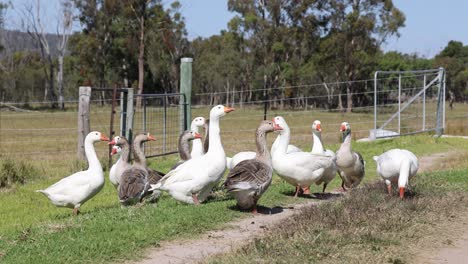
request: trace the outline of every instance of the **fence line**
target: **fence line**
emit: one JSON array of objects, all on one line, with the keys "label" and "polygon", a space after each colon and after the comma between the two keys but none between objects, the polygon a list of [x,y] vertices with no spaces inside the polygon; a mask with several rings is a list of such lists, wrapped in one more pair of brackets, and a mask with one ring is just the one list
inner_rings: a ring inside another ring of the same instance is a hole
[{"label": "fence line", "polygon": [[[238,90],[234,90],[235,93],[236,92],[255,92],[266,91],[277,90],[297,88],[311,87],[328,85],[336,85],[352,83],[360,83],[371,82],[373,85],[374,79],[363,79],[365,80],[343,81],[331,82],[327,83],[327,82],[308,84],[288,86],[274,87],[261,88],[257,89]],[[202,95],[213,95],[228,94],[233,92],[233,91],[223,91],[219,92],[210,92],[198,93],[194,94],[197,96]],[[400,78],[411,78],[424,76],[437,75],[437,73],[426,73],[428,74],[423,74],[407,76],[403,76]],[[381,78],[377,80],[379,80],[398,79],[398,75],[393,77]]]}]

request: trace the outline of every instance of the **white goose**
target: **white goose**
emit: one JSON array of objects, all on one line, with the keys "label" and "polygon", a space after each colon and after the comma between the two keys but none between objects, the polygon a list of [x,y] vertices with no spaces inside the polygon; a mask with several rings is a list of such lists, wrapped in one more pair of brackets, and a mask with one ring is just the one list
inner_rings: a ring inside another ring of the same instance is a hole
[{"label": "white goose", "polygon": [[221,105],[217,105],[210,110],[210,122],[209,129],[210,141],[209,148],[206,154],[200,157],[190,159],[176,168],[177,169],[171,171],[156,184],[152,184],[150,190],[159,190],[168,191],[173,198],[179,201],[191,204],[198,204],[204,200],[214,184],[218,182],[224,173],[226,166],[226,156],[221,142],[219,122],[221,117],[235,109]]},{"label": "white goose", "polygon": [[297,152],[287,153],[287,148],[290,138],[290,129],[283,117],[278,116],[274,118],[274,122],[284,129],[279,131],[280,134],[279,141],[276,149],[273,150],[272,155],[272,161],[273,167],[279,176],[292,185],[296,187],[295,197],[297,197],[301,189],[309,186],[313,183],[319,184],[324,182],[324,176],[328,174],[329,170],[333,170],[333,158],[320,155],[315,155],[309,152]]},{"label": "white goose", "polygon": [[119,158],[114,164],[111,168],[109,174],[109,179],[116,189],[118,189],[121,179],[123,172],[131,167],[131,164],[129,163],[130,153],[130,147],[128,142],[125,137],[115,136],[112,141],[107,144],[113,145],[111,155],[121,154]]},{"label": "white goose", "polygon": [[[321,123],[319,120],[315,120],[312,125],[312,130],[313,144],[311,153],[315,155],[322,155],[328,157],[332,160],[332,163],[330,164],[331,168],[326,170],[323,177],[321,181],[316,182],[317,185],[324,183],[322,192],[324,192],[329,182],[331,182],[336,176],[337,171],[336,162],[336,154],[332,150],[324,149],[322,140],[321,135],[322,130],[321,127]],[[305,190],[304,189],[304,194],[310,193],[310,188]]]},{"label": "white goose", "polygon": [[416,156],[411,152],[407,150],[401,149],[393,149],[384,153],[379,156],[374,156],[373,158],[377,165],[377,172],[380,177],[384,180],[387,186],[388,193],[391,194],[392,192],[392,183],[398,183],[399,191],[400,198],[404,198],[404,194],[405,190],[409,184],[409,179],[417,173],[419,166],[418,160]]},{"label": "white goose", "polygon": [[342,180],[342,187],[344,191],[346,191],[345,187],[351,188],[358,186],[365,174],[365,163],[363,159],[361,154],[352,150],[351,145],[351,130],[350,126],[348,122],[343,122],[341,125],[340,130],[342,133],[343,138],[343,142],[340,147],[336,154],[336,164],[338,169],[338,173]]},{"label": "white goose", "polygon": [[[192,141],[192,149],[190,154],[192,158],[197,157],[199,157],[205,154],[204,152],[203,145],[201,138],[197,138]],[[199,133],[199,127],[204,127],[205,125],[205,118],[203,117],[197,117],[195,118],[194,118],[191,124],[190,130],[196,133]]]},{"label": "white goose", "polygon": [[84,143],[84,147],[89,166],[87,170],[78,172],[60,180],[46,189],[36,191],[43,193],[55,205],[59,207],[64,207],[73,208],[73,214],[76,215],[79,213],[80,206],[90,199],[100,191],[104,185],[104,174],[100,162],[97,157],[93,143],[100,141],[109,141],[109,138],[97,131],[92,131],[86,137]]}]

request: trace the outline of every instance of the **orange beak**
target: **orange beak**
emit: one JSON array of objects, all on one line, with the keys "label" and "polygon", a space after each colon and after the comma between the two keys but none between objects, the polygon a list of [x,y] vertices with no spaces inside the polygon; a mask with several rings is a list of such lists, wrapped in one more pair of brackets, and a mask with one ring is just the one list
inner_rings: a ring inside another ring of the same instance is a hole
[{"label": "orange beak", "polygon": [[115,145],[116,144],[115,139],[112,139],[112,141],[108,142],[108,145]]},{"label": "orange beak", "polygon": [[200,134],[199,133],[195,133],[195,139],[201,139],[202,138]]},{"label": "orange beak", "polygon": [[275,123],[274,126],[274,131],[283,130],[283,128],[282,127]]},{"label": "orange beak", "polygon": [[148,133],[148,140],[151,141],[156,141],[156,138]]},{"label": "orange beak", "polygon": [[322,131],[321,126],[321,124],[317,124],[316,126],[316,130],[320,132]]},{"label": "orange beak", "polygon": [[114,155],[117,154],[117,148],[112,148],[112,150],[110,154],[111,154],[112,157]]},{"label": "orange beak", "polygon": [[110,139],[103,134],[101,134],[100,140],[103,141],[110,141]]},{"label": "orange beak", "polygon": [[405,189],[404,187],[400,187],[399,190],[399,194],[401,199],[405,198],[404,197]]},{"label": "orange beak", "polygon": [[341,125],[340,130],[342,132],[346,131],[346,126],[345,125]]},{"label": "orange beak", "polygon": [[234,111],[235,111],[235,109],[230,107],[224,106],[224,112],[227,113]]}]

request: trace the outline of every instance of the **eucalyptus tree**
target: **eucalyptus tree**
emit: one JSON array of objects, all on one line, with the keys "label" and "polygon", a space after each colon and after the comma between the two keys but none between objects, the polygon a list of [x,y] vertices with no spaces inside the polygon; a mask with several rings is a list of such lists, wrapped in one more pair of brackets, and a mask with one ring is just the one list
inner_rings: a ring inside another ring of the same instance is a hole
[{"label": "eucalyptus tree", "polygon": [[346,94],[346,108],[347,112],[351,112],[353,107],[353,94],[357,88],[352,81],[355,80],[368,78],[373,69],[376,62],[375,57],[378,53],[381,44],[386,41],[388,37],[394,35],[399,36],[398,29],[404,26],[405,16],[399,9],[394,6],[392,0],[377,1],[371,0],[331,0],[326,2],[325,10],[329,17],[329,21],[326,27],[327,34],[323,36],[322,42],[320,46],[320,55],[317,61],[318,65],[327,65],[334,73],[336,80],[341,81],[349,81],[343,90]]}]

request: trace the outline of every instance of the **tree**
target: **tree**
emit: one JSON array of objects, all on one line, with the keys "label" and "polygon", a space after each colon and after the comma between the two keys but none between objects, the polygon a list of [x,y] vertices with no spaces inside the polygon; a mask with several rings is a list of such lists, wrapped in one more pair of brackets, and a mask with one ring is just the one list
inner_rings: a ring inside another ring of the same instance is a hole
[{"label": "tree", "polygon": [[462,42],[451,40],[447,45],[434,59],[434,67],[444,67],[446,70],[446,85],[449,90],[453,92],[456,100],[459,100],[464,97],[468,94],[468,45],[464,46]]},{"label": "tree", "polygon": [[72,27],[72,2],[65,0],[61,1],[61,11],[62,17],[59,28],[58,27],[57,35],[61,36],[61,39],[58,45],[58,65],[57,82],[59,101],[59,108],[63,110],[64,108],[64,84],[63,80],[64,64],[64,58],[66,54],[67,50],[68,43],[69,37],[71,33]]},{"label": "tree", "polygon": [[[347,81],[351,81],[367,77],[372,66],[375,62],[374,58],[378,53],[380,45],[390,36],[394,35],[399,36],[398,29],[404,25],[405,17],[403,13],[393,5],[392,0],[379,1],[369,0],[333,0],[328,2],[326,7],[330,19],[327,28],[328,33],[323,39],[320,51],[321,56],[318,61],[320,65],[333,65],[337,80]],[[355,91],[353,82],[347,82],[346,89],[346,94],[347,112],[351,112],[353,107],[353,93]]]},{"label": "tree", "polygon": [[54,88],[55,78],[54,80],[55,70],[55,65],[53,59],[45,30],[42,21],[40,9],[41,7],[40,0],[37,0],[35,6],[31,5],[25,5],[23,12],[25,13],[23,17],[26,19],[24,23],[26,30],[33,40],[39,47],[42,60],[44,75],[48,83],[45,86],[45,90],[44,99],[50,102],[52,108],[58,108],[57,96]]}]

